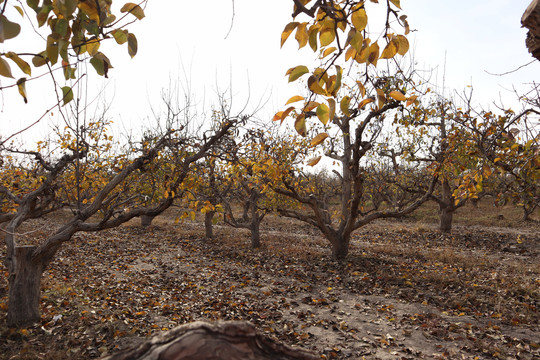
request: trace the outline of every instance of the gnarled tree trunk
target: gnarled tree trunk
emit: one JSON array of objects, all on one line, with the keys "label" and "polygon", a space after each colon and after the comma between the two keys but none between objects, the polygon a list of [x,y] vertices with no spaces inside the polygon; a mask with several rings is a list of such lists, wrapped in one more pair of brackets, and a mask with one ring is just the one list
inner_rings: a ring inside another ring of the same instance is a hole
[{"label": "gnarled tree trunk", "polygon": [[529,51],[536,59],[540,60],[540,0],[533,0],[524,13],[522,17],[521,22],[523,26],[529,29],[526,40],[526,45]]},{"label": "gnarled tree trunk", "polygon": [[165,333],[156,336],[135,348],[125,350],[104,358],[103,360],[149,360],[153,359],[168,360],[282,360],[314,360],[320,358],[305,350],[294,348],[277,342],[258,333],[253,325],[247,322],[234,321],[229,322],[206,323],[201,321],[180,326]]},{"label": "gnarled tree trunk", "polygon": [[42,273],[45,267],[43,263],[32,259],[33,252],[37,246],[19,246],[15,247],[9,277],[8,310],[7,324],[11,327],[24,327],[40,322],[40,284]]}]

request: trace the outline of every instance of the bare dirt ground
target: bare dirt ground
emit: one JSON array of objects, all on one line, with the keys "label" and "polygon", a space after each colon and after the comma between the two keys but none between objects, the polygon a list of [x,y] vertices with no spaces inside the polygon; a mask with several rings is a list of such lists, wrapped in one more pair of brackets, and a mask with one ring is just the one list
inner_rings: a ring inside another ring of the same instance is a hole
[{"label": "bare dirt ground", "polygon": [[[204,240],[202,224],[192,223],[173,225],[174,218],[163,217],[147,230],[141,229],[136,223],[96,234],[79,234],[62,249],[43,277],[42,323],[27,329],[9,329],[5,327],[7,275],[4,268],[0,282],[0,359],[82,359],[95,358],[138,343],[146,337],[193,320],[249,320],[263,333],[286,343],[313,350],[324,359],[540,359],[539,305],[540,301],[540,237],[537,225],[513,229],[481,226],[457,226],[453,235],[442,235],[430,225],[399,221],[377,222],[358,231],[352,243],[350,256],[342,265],[331,261],[328,245],[316,229],[270,216],[264,226],[261,249],[249,250],[249,233],[217,225],[215,240]],[[54,220],[37,220],[34,227],[46,233]]]}]

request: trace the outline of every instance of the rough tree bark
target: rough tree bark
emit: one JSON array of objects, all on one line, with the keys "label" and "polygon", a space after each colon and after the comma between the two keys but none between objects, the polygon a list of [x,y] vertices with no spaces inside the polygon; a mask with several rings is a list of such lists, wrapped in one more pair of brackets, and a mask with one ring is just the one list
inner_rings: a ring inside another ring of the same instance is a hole
[{"label": "rough tree bark", "polygon": [[524,13],[521,20],[522,25],[528,29],[529,29],[526,40],[526,45],[529,51],[536,59],[540,60],[540,0],[533,0],[528,7]]},{"label": "rough tree bark", "polygon": [[144,215],[142,216],[141,217],[141,226],[144,228],[148,228],[152,223],[155,217],[156,216]]},{"label": "rough tree bark", "polygon": [[13,269],[9,275],[9,291],[8,299],[9,309],[7,321],[9,326],[24,327],[40,321],[39,305],[40,297],[40,284],[41,276],[45,266],[41,261],[32,259],[32,255],[37,246],[19,246],[14,248],[14,254],[12,262]]},{"label": "rough tree bark", "polygon": [[216,212],[217,211],[207,211],[205,214],[205,218],[204,222],[205,226],[205,238],[209,240],[214,238],[213,229],[213,219]]},{"label": "rough tree bark", "polygon": [[299,348],[293,348],[287,345],[279,343],[258,333],[253,325],[247,322],[234,321],[229,322],[206,323],[200,321],[180,326],[165,333],[158,335],[136,347],[122,351],[107,357],[101,360],[149,360],[153,359],[168,360],[295,360],[311,360],[320,359],[315,354]]}]

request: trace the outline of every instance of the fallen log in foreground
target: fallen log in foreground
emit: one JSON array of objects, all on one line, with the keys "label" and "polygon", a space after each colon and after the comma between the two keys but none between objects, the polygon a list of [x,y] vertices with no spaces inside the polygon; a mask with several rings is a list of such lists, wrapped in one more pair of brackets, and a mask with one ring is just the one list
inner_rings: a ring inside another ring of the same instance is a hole
[{"label": "fallen log in foreground", "polygon": [[124,350],[102,359],[103,360],[211,360],[309,360],[321,359],[313,353],[299,348],[294,348],[271,339],[257,332],[254,326],[247,322],[238,321],[209,323],[199,321],[177,327],[162,334],[156,336],[133,348]]}]

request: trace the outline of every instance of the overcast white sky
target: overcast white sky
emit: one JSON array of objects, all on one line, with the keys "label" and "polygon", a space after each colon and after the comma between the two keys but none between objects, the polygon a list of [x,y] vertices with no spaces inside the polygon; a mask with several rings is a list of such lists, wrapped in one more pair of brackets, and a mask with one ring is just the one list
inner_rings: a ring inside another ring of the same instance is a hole
[{"label": "overcast white sky", "polygon": [[[199,101],[209,106],[215,101],[216,86],[226,90],[231,78],[236,105],[243,105],[249,92],[254,107],[262,97],[269,100],[264,109],[259,112],[259,117],[269,119],[285,102],[289,97],[299,92],[297,85],[288,84],[284,75],[287,68],[308,62],[315,56],[308,48],[296,52],[297,45],[292,37],[282,50],[279,45],[281,31],[291,19],[292,0],[235,0],[233,28],[227,38],[233,14],[232,0],[207,0],[200,2],[182,0],[170,1],[150,0],[146,9],[146,18],[132,26],[129,30],[137,34],[140,51],[134,59],[129,58],[125,45],[121,47],[112,44],[106,52],[114,66],[104,84],[100,78],[90,83],[90,90],[95,92],[105,88],[105,96],[113,101],[110,116],[127,127],[138,128],[150,114],[150,105],[159,102],[159,93],[177,80],[186,86],[184,71],[188,73],[189,81]],[[510,91],[514,85],[518,89],[525,89],[525,84],[540,80],[540,61],[536,62],[520,70],[504,76],[494,76],[487,73],[505,73],[533,60],[525,47],[526,30],[521,27],[520,19],[530,0],[441,1],[425,0],[401,0],[403,12],[408,15],[411,28],[415,30],[409,37],[419,69],[435,69],[433,80],[442,86],[444,64],[446,59],[445,83],[447,96],[454,89],[460,90],[469,85],[473,85],[476,101],[486,105],[500,96],[509,103],[514,99]],[[19,128],[37,119],[54,100],[49,87],[28,83],[29,104],[25,105],[15,89],[5,90],[0,101],[0,118],[3,130]],[[12,49],[11,40],[0,46],[0,52]],[[31,136],[38,136],[47,130],[42,129]]]}]

